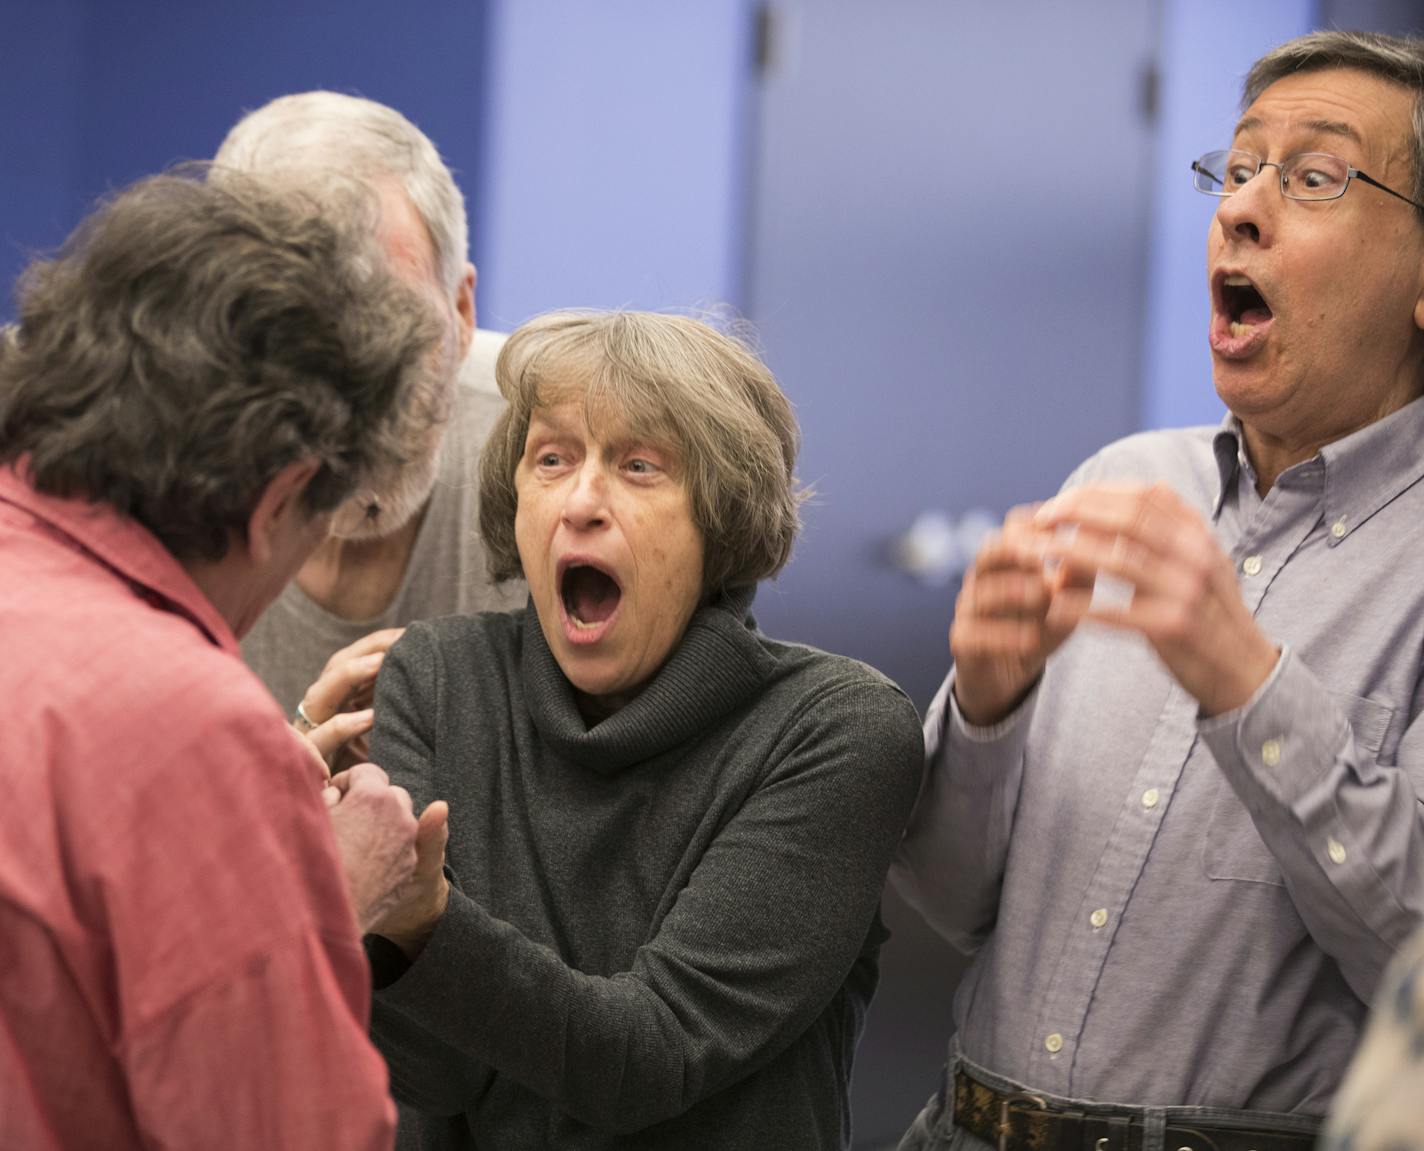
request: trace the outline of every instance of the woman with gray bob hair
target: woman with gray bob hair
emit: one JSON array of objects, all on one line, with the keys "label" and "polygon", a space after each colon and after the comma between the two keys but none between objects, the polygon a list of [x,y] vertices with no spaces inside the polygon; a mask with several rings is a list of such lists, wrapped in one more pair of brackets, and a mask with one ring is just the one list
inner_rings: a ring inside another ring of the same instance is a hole
[{"label": "woman with gray bob hair", "polygon": [[530,603],[522,612],[456,617],[412,626],[388,654],[378,681],[372,755],[421,805],[450,801],[447,859],[424,859],[401,905],[376,925],[370,946],[378,984],[372,1027],[406,1111],[403,1147],[827,1149],[850,1146],[849,1079],[854,1049],[877,978],[880,888],[918,785],[923,744],[914,707],[891,682],[858,662],[762,636],[749,612],[756,585],[786,564],[797,528],[796,426],[790,405],[765,366],[741,343],[695,319],[658,313],[560,313],[535,319],[509,337],[496,372],[509,406],[482,458],[481,519],[497,575],[526,577]]},{"label": "woman with gray bob hair", "polygon": [[513,530],[517,507],[515,474],[535,406],[554,403],[561,390],[580,392],[590,424],[615,411],[640,436],[679,445],[692,514],[705,542],[704,581],[709,590],[748,585],[775,576],[789,559],[799,526],[798,507],[804,496],[793,477],[800,436],[792,409],[769,370],[745,345],[733,339],[711,338],[708,324],[673,314],[568,312],[549,313],[524,325],[505,343],[496,368],[497,382],[509,406],[487,443],[481,467],[481,529],[487,543],[492,578],[509,580],[522,574]]},{"label": "woman with gray bob hair", "polygon": [[221,560],[270,479],[289,463],[312,458],[320,465],[302,495],[309,514],[331,512],[370,474],[400,461],[404,427],[444,414],[418,411],[430,390],[419,386],[441,332],[432,306],[389,274],[374,241],[375,199],[354,182],[332,180],[317,198],[302,188],[227,172],[210,180],[196,167],[139,182],[117,196],[83,223],[55,258],[33,262],[19,281],[19,326],[0,346],[0,465],[24,460],[33,485],[42,492],[103,502],[143,524],[179,559]]}]

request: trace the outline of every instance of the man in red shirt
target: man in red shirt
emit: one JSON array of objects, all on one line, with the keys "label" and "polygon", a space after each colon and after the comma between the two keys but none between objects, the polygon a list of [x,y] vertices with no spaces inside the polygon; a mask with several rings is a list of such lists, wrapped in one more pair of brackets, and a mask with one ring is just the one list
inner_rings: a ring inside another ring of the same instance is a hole
[{"label": "man in red shirt", "polygon": [[312,194],[251,179],[160,176],[124,192],[82,226],[55,260],[33,264],[21,280],[19,326],[0,337],[0,777],[0,1148],[389,1148],[395,1124],[382,1061],[366,1039],[370,981],[359,938],[424,854],[443,846],[443,809],[416,824],[407,795],[367,764],[322,787],[322,767],[239,657],[238,640],[327,533],[335,509],[370,475],[404,457],[412,426],[442,417],[428,402],[441,328],[429,302],[392,277],[376,243],[376,200],[349,183]]}]

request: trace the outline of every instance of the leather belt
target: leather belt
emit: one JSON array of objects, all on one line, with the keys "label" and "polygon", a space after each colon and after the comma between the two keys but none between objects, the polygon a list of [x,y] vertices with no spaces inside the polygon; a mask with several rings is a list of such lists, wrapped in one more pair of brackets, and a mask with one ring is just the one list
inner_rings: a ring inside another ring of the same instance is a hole
[{"label": "leather belt", "polygon": [[[961,1068],[956,1071],[954,1082],[954,1123],[1003,1151],[1142,1151],[1145,1130],[1141,1111],[1096,1106],[1073,1110],[1050,1106],[1046,1100],[1029,1092],[1002,1093],[974,1079]],[[1180,1119],[1166,1123],[1163,1151],[1313,1151],[1316,1133],[1248,1129],[1205,1123],[1187,1125]]]}]

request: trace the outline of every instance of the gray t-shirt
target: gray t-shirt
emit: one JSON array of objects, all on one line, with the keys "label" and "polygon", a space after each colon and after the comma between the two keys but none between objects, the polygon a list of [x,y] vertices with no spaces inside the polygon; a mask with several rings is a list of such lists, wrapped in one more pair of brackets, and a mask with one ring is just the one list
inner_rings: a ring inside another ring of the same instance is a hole
[{"label": "gray t-shirt", "polygon": [[414,620],[522,607],[528,594],[522,580],[493,586],[487,573],[485,549],[478,533],[478,459],[481,448],[505,404],[492,385],[493,362],[503,338],[481,331],[461,369],[452,419],[445,435],[436,482],[400,588],[386,611],[367,619],[345,620],[323,609],[292,581],[241,642],[243,657],[289,714],[333,653],[375,630],[408,624]]}]

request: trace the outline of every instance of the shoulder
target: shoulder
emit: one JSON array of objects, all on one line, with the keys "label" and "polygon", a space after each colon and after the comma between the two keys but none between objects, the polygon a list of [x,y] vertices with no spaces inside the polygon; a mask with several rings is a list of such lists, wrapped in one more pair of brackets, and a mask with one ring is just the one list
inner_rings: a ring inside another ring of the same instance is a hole
[{"label": "shoulder", "polygon": [[1151,483],[1161,481],[1175,485],[1194,482],[1205,476],[1215,477],[1216,471],[1213,442],[1220,429],[1214,425],[1189,428],[1139,432],[1109,444],[1078,467],[1066,486],[1074,486],[1081,483],[1118,482]]},{"label": "shoulder", "polygon": [[390,651],[383,669],[390,667],[436,671],[459,687],[475,679],[484,684],[499,667],[513,668],[518,662],[522,648],[526,609],[506,612],[495,611],[446,616],[412,623]]},{"label": "shoulder", "polygon": [[763,639],[764,647],[776,661],[777,673],[763,700],[795,717],[801,725],[845,731],[853,742],[868,742],[889,753],[910,748],[917,764],[922,752],[922,728],[916,708],[900,687],[879,671],[855,659],[799,644]]}]

